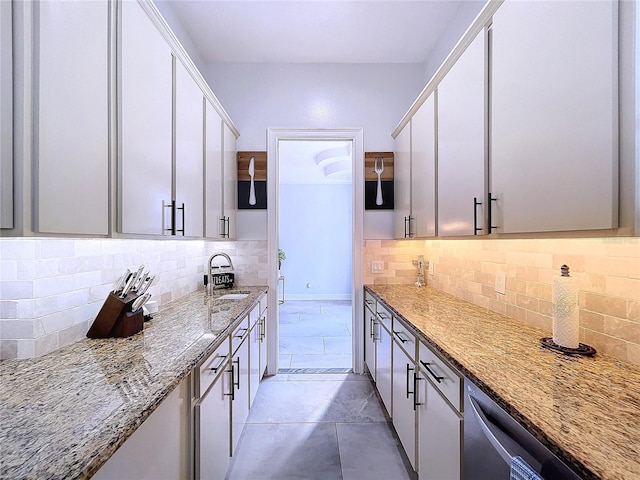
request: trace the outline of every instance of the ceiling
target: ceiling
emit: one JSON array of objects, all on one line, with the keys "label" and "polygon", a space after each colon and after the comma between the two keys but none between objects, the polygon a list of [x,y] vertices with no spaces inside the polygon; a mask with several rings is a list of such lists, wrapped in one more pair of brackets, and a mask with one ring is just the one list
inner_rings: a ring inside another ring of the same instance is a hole
[{"label": "ceiling", "polygon": [[278,143],[279,155],[279,184],[350,184],[352,180],[352,170],[351,141],[307,140],[283,140]]},{"label": "ceiling", "polygon": [[271,0],[154,0],[161,10],[170,9],[180,22],[205,62],[274,63],[423,63],[445,28],[463,1],[459,0],[322,0],[275,1]]}]

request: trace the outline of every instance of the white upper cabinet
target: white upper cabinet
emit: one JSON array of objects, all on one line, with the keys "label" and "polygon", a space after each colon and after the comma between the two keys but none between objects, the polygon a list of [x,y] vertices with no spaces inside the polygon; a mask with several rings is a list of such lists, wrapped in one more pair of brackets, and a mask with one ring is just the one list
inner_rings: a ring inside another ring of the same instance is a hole
[{"label": "white upper cabinet", "polygon": [[124,233],[151,234],[163,234],[166,227],[164,203],[170,205],[172,190],[172,58],[171,49],[158,30],[137,2],[126,1],[119,4],[121,8],[120,115],[120,139],[119,204],[120,231]]},{"label": "white upper cabinet", "polygon": [[211,104],[207,100],[205,108],[205,170],[206,174],[205,189],[205,217],[206,227],[205,236],[211,238],[220,238],[223,232],[222,211],[222,200],[222,121],[219,115]]},{"label": "white upper cabinet", "polygon": [[617,3],[613,1],[567,2],[506,1],[494,15],[492,31],[491,99],[491,192],[499,200],[493,205],[494,221],[498,232],[531,232],[613,228],[617,226],[617,16]]},{"label": "white upper cabinet", "polygon": [[223,123],[223,218],[226,225],[222,234],[222,238],[235,239],[236,235],[237,191],[237,163],[236,136],[226,123]]},{"label": "white upper cabinet", "polygon": [[435,236],[436,226],[436,198],[435,157],[436,153],[435,146],[435,107],[434,96],[432,93],[412,118],[411,125],[411,202],[412,232],[416,238]]},{"label": "white upper cabinet", "polygon": [[38,2],[34,7],[39,18],[39,31],[36,37],[37,58],[34,67],[35,104],[37,108],[35,142],[37,146],[34,167],[33,182],[34,202],[33,225],[36,232],[105,235],[109,233],[109,5],[106,0],[87,2]]},{"label": "white upper cabinet", "polygon": [[[485,178],[485,135],[485,95],[486,91],[485,74],[485,38],[481,32],[467,48],[437,87],[438,163],[438,236],[473,235],[484,228]],[[474,206],[474,198],[483,205]]]},{"label": "white upper cabinet", "polygon": [[410,120],[395,139],[394,152],[394,207],[395,237],[401,239],[411,237],[411,224],[410,220],[411,212],[411,122]]},{"label": "white upper cabinet", "polygon": [[203,140],[204,98],[202,91],[180,60],[175,60],[175,192],[174,196],[177,212],[176,227],[177,235],[203,237],[204,213],[203,205],[204,171]]},{"label": "white upper cabinet", "polygon": [[0,228],[13,228],[13,172],[12,137],[13,133],[12,126],[13,91],[12,84],[12,2],[0,2]]}]

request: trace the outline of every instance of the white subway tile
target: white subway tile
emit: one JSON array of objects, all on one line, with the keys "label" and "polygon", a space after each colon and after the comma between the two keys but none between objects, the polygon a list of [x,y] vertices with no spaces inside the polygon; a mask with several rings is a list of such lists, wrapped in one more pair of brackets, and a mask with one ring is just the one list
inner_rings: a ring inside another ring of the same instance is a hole
[{"label": "white subway tile", "polygon": [[13,260],[27,259],[31,259],[35,258],[36,246],[34,239],[0,239],[0,259],[6,260],[15,259]]},{"label": "white subway tile", "polygon": [[71,239],[48,239],[42,238],[40,241],[40,250],[38,258],[41,259],[59,259],[74,256],[74,241]]},{"label": "white subway tile", "polygon": [[57,312],[49,315],[43,316],[39,319],[44,330],[47,335],[69,327],[73,325],[73,316],[70,312],[65,310],[66,311]]},{"label": "white subway tile", "polygon": [[0,285],[1,290],[0,297],[5,300],[31,299],[34,295],[34,282],[30,281],[3,281]]},{"label": "white subway tile", "polygon": [[76,256],[82,256],[86,257],[95,256],[100,256],[102,253],[102,243],[101,239],[74,239],[75,246],[74,247]]},{"label": "white subway tile", "polygon": [[57,331],[50,334],[40,337],[35,340],[35,356],[41,356],[60,348],[59,340]]},{"label": "white subway tile", "polygon": [[20,319],[29,319],[34,318],[35,301],[32,297],[27,299],[22,299],[17,301],[17,313],[16,317]]},{"label": "white subway tile", "polygon": [[16,301],[4,300],[0,300],[0,319],[13,319],[17,318],[17,308],[18,302]]},{"label": "white subway tile", "polygon": [[60,309],[58,301],[61,296],[55,295],[50,296],[35,298],[33,302],[34,304],[33,317],[41,317],[55,313],[61,310]]},{"label": "white subway tile", "polygon": [[59,276],[48,278],[36,279],[33,283],[33,296],[37,298],[61,294],[73,290],[73,278],[70,274],[65,276]]},{"label": "white subway tile", "polygon": [[0,320],[0,339],[23,339],[34,338],[34,328],[32,320]]},{"label": "white subway tile", "polygon": [[36,354],[35,343],[36,345],[35,339],[25,339],[17,341],[17,358],[20,359],[33,358]]},{"label": "white subway tile", "polygon": [[0,260],[0,281],[12,281],[19,280],[18,275],[18,262],[15,260]]}]

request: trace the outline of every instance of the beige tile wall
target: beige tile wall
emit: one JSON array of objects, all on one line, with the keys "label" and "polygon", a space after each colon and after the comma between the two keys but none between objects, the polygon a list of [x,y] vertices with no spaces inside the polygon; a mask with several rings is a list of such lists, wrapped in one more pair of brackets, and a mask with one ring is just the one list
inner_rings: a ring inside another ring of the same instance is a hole
[{"label": "beige tile wall", "polygon": [[[410,262],[421,253],[434,264],[434,276],[427,275],[427,283],[433,287],[544,330],[550,334],[552,330],[551,303],[552,276],[558,274],[561,264],[569,264],[572,274],[580,279],[580,339],[598,350],[635,364],[640,364],[640,238],[598,238],[594,239],[565,239],[425,240],[395,241],[367,240],[364,247],[365,283],[415,283],[417,270]],[[495,292],[495,280],[498,271],[506,274],[506,290],[504,295]],[[371,260],[384,260],[386,273],[374,275],[370,273]]]}]

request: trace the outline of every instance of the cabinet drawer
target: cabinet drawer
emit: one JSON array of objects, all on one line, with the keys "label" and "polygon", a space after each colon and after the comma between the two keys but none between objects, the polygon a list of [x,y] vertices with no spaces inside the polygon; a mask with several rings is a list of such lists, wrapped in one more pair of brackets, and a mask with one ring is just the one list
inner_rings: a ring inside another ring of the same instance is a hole
[{"label": "cabinet drawer", "polygon": [[408,354],[412,361],[415,361],[416,353],[416,337],[408,327],[406,327],[402,321],[394,316],[392,336],[395,342]]},{"label": "cabinet drawer", "polygon": [[231,350],[232,356],[247,337],[249,333],[249,315],[246,315],[239,324],[233,331],[231,335]]},{"label": "cabinet drawer", "polygon": [[389,310],[381,303],[377,301],[376,308],[376,315],[381,324],[390,332],[392,331],[392,316]]},{"label": "cabinet drawer", "polygon": [[199,391],[195,393],[197,397],[203,396],[209,387],[225,368],[229,361],[229,344],[226,339],[208,358],[204,360],[199,368]]},{"label": "cabinet drawer", "polygon": [[376,304],[375,298],[369,293],[365,291],[364,297],[364,301],[365,305],[371,312],[375,312]]},{"label": "cabinet drawer", "polygon": [[459,412],[461,410],[462,400],[462,380],[461,375],[444,360],[443,360],[429,347],[420,341],[419,350],[419,366],[426,378],[432,382],[432,383]]}]

